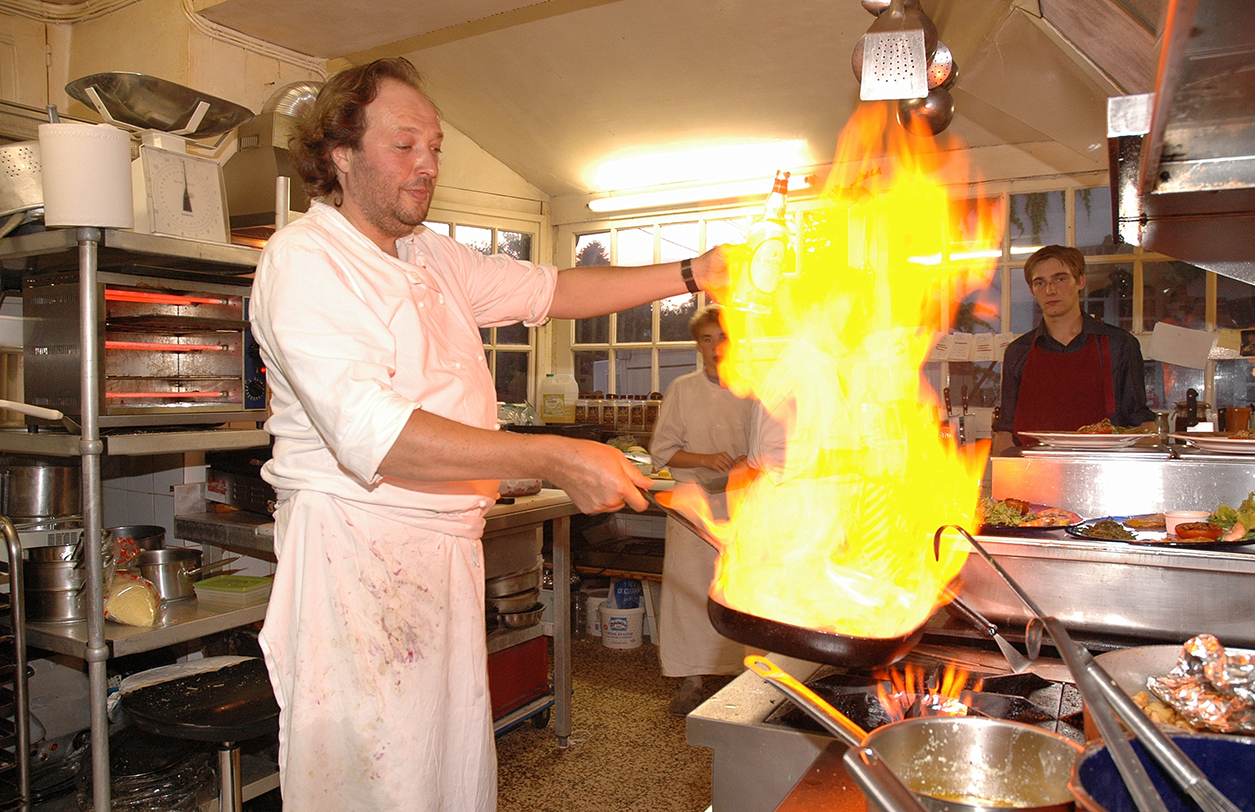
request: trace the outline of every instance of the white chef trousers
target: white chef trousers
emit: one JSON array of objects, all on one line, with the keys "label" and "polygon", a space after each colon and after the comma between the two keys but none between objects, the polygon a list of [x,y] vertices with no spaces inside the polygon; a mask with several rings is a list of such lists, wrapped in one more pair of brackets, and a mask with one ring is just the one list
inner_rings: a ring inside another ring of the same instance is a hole
[{"label": "white chef trousers", "polygon": [[710,622],[707,610],[707,600],[718,554],[713,547],[669,517],[666,522],[662,592],[659,609],[659,651],[663,676],[682,677],[706,675],[737,674],[744,670],[743,660],[747,652],[746,647],[719,634]]},{"label": "white chef trousers", "polygon": [[369,511],[318,492],[302,491],[281,505],[275,516],[278,566],[261,640],[280,710],[279,763],[284,807],[301,812],[491,812],[496,806],[496,759],[488,694],[482,545],[481,541],[425,531],[373,505]]}]

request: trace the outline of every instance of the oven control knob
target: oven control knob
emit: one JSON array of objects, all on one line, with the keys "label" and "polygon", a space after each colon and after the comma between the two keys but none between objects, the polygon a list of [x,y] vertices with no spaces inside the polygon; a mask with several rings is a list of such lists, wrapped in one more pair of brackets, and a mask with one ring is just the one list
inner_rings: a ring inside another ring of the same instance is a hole
[{"label": "oven control knob", "polygon": [[246,381],[245,388],[247,396],[251,398],[261,398],[265,396],[266,392],[266,386],[264,381],[256,379]]}]

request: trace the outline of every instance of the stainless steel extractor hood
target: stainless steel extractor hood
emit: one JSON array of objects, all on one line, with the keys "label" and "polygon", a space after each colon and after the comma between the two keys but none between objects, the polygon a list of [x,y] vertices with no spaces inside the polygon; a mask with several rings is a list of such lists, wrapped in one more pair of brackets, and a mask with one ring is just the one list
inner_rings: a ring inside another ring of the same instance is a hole
[{"label": "stainless steel extractor hood", "polygon": [[321,85],[313,82],[296,82],[279,89],[264,104],[261,113],[237,130],[237,149],[223,167],[232,229],[274,225],[276,221],[276,179],[281,176],[291,178],[289,211],[307,211],[309,203],[292,166],[288,151],[288,140],[301,116],[311,107]]},{"label": "stainless steel extractor hood", "polygon": [[1150,94],[1112,98],[1109,105],[1108,126],[1111,183],[1116,233],[1126,241],[1246,282],[1255,283],[1255,19],[1248,0],[1171,0],[1163,28],[1155,90]]}]

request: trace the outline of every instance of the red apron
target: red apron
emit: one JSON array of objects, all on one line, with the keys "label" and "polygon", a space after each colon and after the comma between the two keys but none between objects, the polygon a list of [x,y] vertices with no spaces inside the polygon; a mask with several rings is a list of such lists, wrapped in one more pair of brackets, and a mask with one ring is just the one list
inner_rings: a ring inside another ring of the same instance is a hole
[{"label": "red apron", "polygon": [[1036,343],[1030,348],[1021,379],[1013,426],[1017,441],[1023,444],[1035,444],[1033,440],[1018,436],[1021,431],[1070,431],[1115,415],[1115,403],[1111,356],[1107,337],[1090,335],[1083,350],[1071,353],[1054,353],[1039,349]]}]

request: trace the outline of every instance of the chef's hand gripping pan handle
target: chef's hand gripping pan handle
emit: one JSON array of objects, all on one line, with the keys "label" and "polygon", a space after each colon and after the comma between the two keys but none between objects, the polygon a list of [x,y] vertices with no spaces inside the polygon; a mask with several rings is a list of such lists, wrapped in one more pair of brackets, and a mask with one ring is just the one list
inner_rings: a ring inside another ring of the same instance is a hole
[{"label": "chef's hand gripping pan handle", "polygon": [[941,537],[945,530],[952,529],[961,534],[1046,628],[1080,691],[1120,774],[1137,807],[1144,812],[1167,812],[1162,798],[1155,792],[1143,765],[1134,752],[1115,715],[1126,724],[1145,749],[1179,786],[1206,812],[1239,812],[1238,808],[1225,797],[1169,738],[1152,723],[1087,651],[1074,642],[1061,622],[1046,614],[1027,593],[964,528],[956,525],[939,527],[934,536],[935,553],[939,554]]}]

